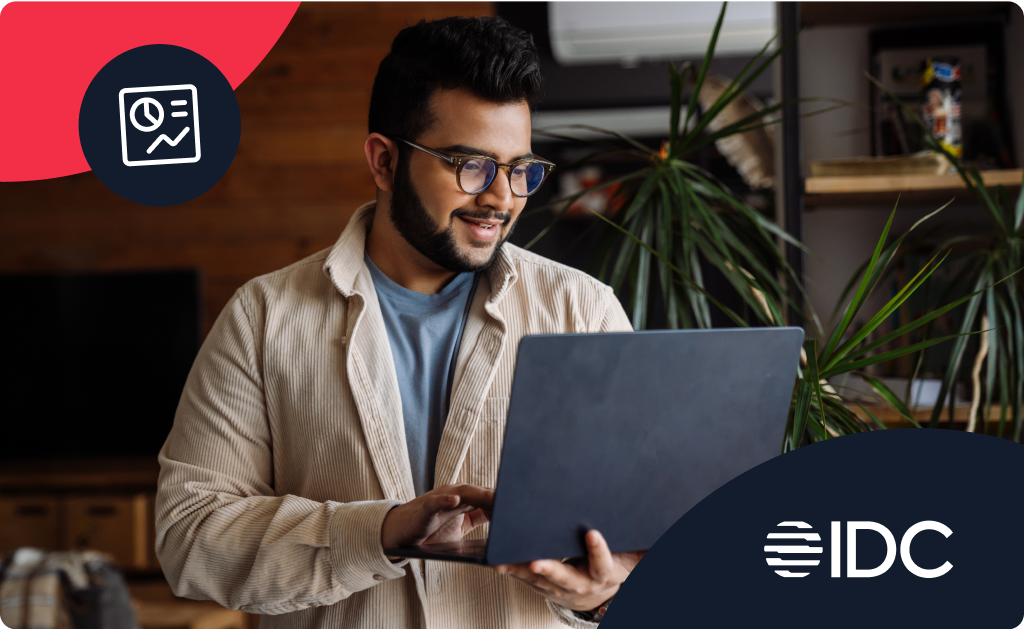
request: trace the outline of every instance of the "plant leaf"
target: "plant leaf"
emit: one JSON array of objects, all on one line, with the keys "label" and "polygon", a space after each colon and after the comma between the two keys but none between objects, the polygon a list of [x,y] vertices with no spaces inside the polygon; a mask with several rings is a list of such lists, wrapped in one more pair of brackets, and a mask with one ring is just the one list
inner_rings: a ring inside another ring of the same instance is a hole
[{"label": "plant leaf", "polygon": [[848,328],[857,312],[863,299],[869,291],[870,279],[888,234],[895,212],[894,207],[867,267],[866,271],[856,293],[853,301],[847,309],[839,325],[834,329],[823,350],[821,358],[827,365],[831,362],[832,352]]},{"label": "plant leaf", "polygon": [[908,408],[898,398],[885,383],[877,379],[864,373],[859,373],[863,380],[893,408],[904,418],[916,427],[921,428],[920,424],[914,419],[912,414]]},{"label": "plant leaf", "polygon": [[953,396],[947,396],[954,387],[966,346],[967,335],[976,320],[982,296],[979,291],[980,287],[985,286],[989,281],[990,273],[987,267],[979,276],[974,289],[974,294],[968,302],[958,335],[959,336],[951,351],[949,364],[941,385],[938,399],[929,422],[929,428],[935,428],[948,397],[950,424],[953,420]]},{"label": "plant leaf", "polygon": [[948,340],[967,336],[979,332],[969,332],[960,334],[954,334],[924,341],[906,347],[900,348],[862,359],[839,364],[822,371],[821,377],[828,378],[839,374],[857,370],[870,365],[900,357],[938,344]]},{"label": "plant leaf", "polygon": [[812,391],[817,402],[821,420],[821,426],[824,437],[824,439],[828,439],[828,429],[826,423],[824,412],[824,407],[822,399],[820,378],[818,370],[817,353],[818,344],[817,339],[812,338],[805,340],[804,346],[807,357],[807,374],[806,378],[812,387]]},{"label": "plant leaf", "polygon": [[856,403],[859,408],[866,414],[882,429],[887,429],[887,427],[870,411],[860,403]]},{"label": "plant leaf", "polygon": [[[694,85],[688,105],[684,125],[684,129],[688,129],[690,119],[695,111],[697,102],[697,96],[703,84],[713,58],[715,49],[726,11],[727,6],[727,2],[723,2],[715,25],[712,31],[708,46]],[[675,155],[677,147],[672,146],[670,155]],[[685,135],[689,135],[688,131]]]}]

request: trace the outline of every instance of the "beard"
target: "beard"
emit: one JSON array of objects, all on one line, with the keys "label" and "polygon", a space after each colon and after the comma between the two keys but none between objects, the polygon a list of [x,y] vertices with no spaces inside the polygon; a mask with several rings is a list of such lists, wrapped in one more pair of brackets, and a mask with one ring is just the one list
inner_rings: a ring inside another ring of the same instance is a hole
[{"label": "beard", "polygon": [[[422,255],[444,269],[458,273],[483,271],[489,267],[497,257],[504,243],[511,235],[515,225],[496,243],[490,256],[484,263],[475,263],[461,252],[455,238],[454,221],[460,216],[471,218],[504,218],[501,228],[508,226],[512,215],[505,213],[496,215],[475,213],[463,208],[455,209],[449,216],[448,225],[444,227],[438,224],[423,205],[413,186],[409,172],[409,159],[400,159],[395,174],[389,214],[391,221],[404,239]],[[486,249],[489,243],[477,247]]]}]

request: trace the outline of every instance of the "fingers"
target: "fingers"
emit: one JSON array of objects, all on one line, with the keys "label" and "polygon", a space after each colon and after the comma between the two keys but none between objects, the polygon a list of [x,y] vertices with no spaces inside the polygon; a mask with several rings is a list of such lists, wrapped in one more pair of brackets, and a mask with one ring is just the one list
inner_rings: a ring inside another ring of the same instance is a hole
[{"label": "fingers", "polygon": [[591,578],[596,581],[603,583],[608,581],[612,576],[615,566],[614,559],[605,540],[598,530],[592,530],[587,533],[585,538],[588,549],[589,571]]},{"label": "fingers", "polygon": [[489,520],[488,514],[482,509],[475,509],[466,513],[463,523],[463,535],[467,534],[478,527],[488,522]]},{"label": "fingers", "polygon": [[496,571],[502,574],[507,574],[520,580],[548,598],[564,599],[571,595],[561,584],[569,580],[566,575],[561,573],[565,568],[559,562],[551,560],[541,560],[522,564],[512,564],[496,567]]},{"label": "fingers", "polygon": [[491,511],[493,504],[494,490],[470,485],[452,485],[446,487],[446,493],[450,493],[459,497],[462,503],[471,505],[487,511]]},{"label": "fingers", "polygon": [[[629,571],[616,563],[618,556],[612,556],[606,541],[597,530],[587,532],[585,539],[588,552],[587,560],[575,562],[560,562],[552,560],[539,560],[528,563],[497,566],[496,572],[513,576],[547,598],[571,609],[591,609],[612,597]],[[625,553],[624,555],[636,555],[636,553]]]},{"label": "fingers", "polygon": [[423,497],[427,499],[424,501],[423,510],[432,513],[451,510],[457,507],[460,503],[460,497],[456,495],[449,495],[441,494],[433,495],[425,494]]}]

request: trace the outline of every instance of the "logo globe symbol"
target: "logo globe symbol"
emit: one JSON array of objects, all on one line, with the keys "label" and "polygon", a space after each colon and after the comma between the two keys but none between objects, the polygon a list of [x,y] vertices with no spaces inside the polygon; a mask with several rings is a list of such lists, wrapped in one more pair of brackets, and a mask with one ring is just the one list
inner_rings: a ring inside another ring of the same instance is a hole
[{"label": "logo globe symbol", "polygon": [[769,566],[779,568],[775,570],[776,574],[786,578],[799,578],[807,576],[810,572],[795,572],[788,569],[798,567],[811,567],[819,565],[820,560],[814,557],[822,553],[822,545],[812,546],[802,542],[821,542],[820,537],[809,524],[801,521],[785,521],[778,524],[775,531],[767,535],[768,544],[764,548],[766,555],[766,561]]}]

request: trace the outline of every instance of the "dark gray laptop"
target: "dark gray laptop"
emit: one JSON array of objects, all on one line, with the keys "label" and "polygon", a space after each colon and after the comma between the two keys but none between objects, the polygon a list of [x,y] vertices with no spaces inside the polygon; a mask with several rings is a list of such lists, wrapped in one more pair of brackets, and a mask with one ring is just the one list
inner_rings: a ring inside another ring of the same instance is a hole
[{"label": "dark gray laptop", "polygon": [[718,487],[779,453],[804,334],[800,327],[529,336],[520,341],[488,539],[387,549],[386,555],[458,561],[492,565],[587,555],[582,535],[592,527],[600,530],[613,552],[648,549],[683,514]]}]

